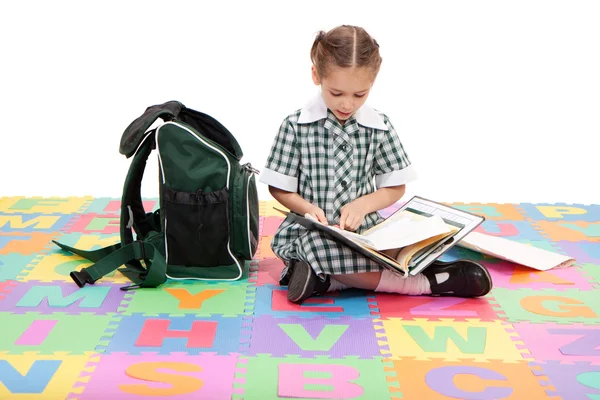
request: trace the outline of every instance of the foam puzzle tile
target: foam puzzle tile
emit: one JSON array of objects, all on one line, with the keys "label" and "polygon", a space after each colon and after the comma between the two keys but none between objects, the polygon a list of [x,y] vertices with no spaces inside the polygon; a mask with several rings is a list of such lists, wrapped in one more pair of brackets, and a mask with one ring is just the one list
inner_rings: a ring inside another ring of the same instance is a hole
[{"label": "foam puzzle tile", "polygon": [[71,220],[78,217],[71,214],[52,214],[30,213],[31,214],[16,213],[10,214],[0,213],[0,232],[9,233],[30,233],[34,232],[49,233],[59,232],[68,225]]},{"label": "foam puzzle tile", "polygon": [[[83,250],[94,250],[110,246],[120,242],[120,233],[117,232],[105,234],[101,233],[88,234],[84,234],[80,232],[63,233],[58,240],[60,243]],[[55,244],[51,244],[51,251],[60,254],[73,254],[64,250],[63,250]]]},{"label": "foam puzzle tile", "polygon": [[332,318],[337,318],[343,316],[351,316],[357,318],[373,318],[372,311],[366,298],[364,295],[364,291],[352,289],[329,293],[325,295],[310,298],[299,304],[292,303],[287,300],[287,290],[283,288],[267,285],[256,288],[256,294],[254,312],[258,315],[272,315],[284,317],[297,316],[310,318],[318,316],[324,316]]},{"label": "foam puzzle tile", "polygon": [[[94,198],[90,203],[85,209],[85,213],[102,214],[120,214],[121,204],[121,198]],[[152,212],[158,209],[159,205],[158,198],[144,198],[142,203],[146,212]]]},{"label": "foam puzzle tile", "polygon": [[5,301],[6,297],[10,295],[11,291],[17,286],[18,282],[13,280],[9,280],[5,281],[0,281],[0,300]]},{"label": "foam puzzle tile", "polygon": [[391,399],[391,395],[387,387],[387,374],[380,359],[361,359],[353,357],[337,358],[322,357],[308,358],[302,358],[297,356],[279,357],[273,357],[266,355],[243,357],[246,361],[244,365],[246,371],[237,375],[246,382],[239,385],[243,390],[243,396],[233,397],[246,400],[255,399],[297,398],[310,399],[326,398],[330,399],[337,398]]},{"label": "foam puzzle tile", "polygon": [[558,291],[549,289],[537,290],[528,289],[508,290],[504,288],[496,288],[493,293],[496,300],[500,318],[506,317],[509,322],[529,321],[534,323],[553,322],[567,324],[575,323],[592,324],[600,324],[600,304],[598,300],[598,291],[581,291],[577,289],[569,289]]},{"label": "foam puzzle tile", "polygon": [[546,271],[540,271],[516,264],[504,261],[500,261],[496,263],[491,263],[483,262],[489,271],[495,288],[515,289],[526,288],[537,290],[540,289],[551,289],[559,291],[569,289],[592,290],[593,286],[585,275],[577,267],[554,269]]},{"label": "foam puzzle tile", "polygon": [[[58,252],[50,252],[31,263],[25,268],[21,272],[18,276],[18,281],[60,282],[64,282],[65,286],[72,286],[76,285],[69,274],[73,271],[78,271],[89,266],[93,263],[79,256],[66,252],[60,251]],[[120,271],[116,270],[107,274],[97,281],[97,283],[110,283],[121,284],[119,287],[131,282]]]},{"label": "foam puzzle tile", "polygon": [[562,254],[567,254],[559,248],[556,243],[552,242],[536,240],[530,240],[515,238],[514,241],[524,244],[528,245],[545,250]]},{"label": "foam puzzle tile", "polygon": [[105,283],[98,283],[80,288],[72,283],[67,285],[63,282],[41,282],[29,281],[27,282],[17,282],[4,297],[0,303],[0,312],[11,312],[17,314],[21,314],[29,312],[36,312],[42,314],[64,313],[71,314],[108,314],[117,312],[127,293],[120,290],[118,286]]},{"label": "foam puzzle tile", "polygon": [[513,324],[514,329],[532,356],[537,361],[548,361],[559,360],[564,363],[572,363],[582,361],[588,361],[600,366],[600,326],[576,324],[565,325],[561,325],[553,323],[541,324],[534,324],[527,322],[522,322]]},{"label": "foam puzzle tile", "polygon": [[453,399],[478,399],[485,400],[508,399],[518,400],[525,399],[543,399],[548,398],[544,388],[532,373],[527,363],[522,361],[506,363],[499,360],[494,360],[487,362],[478,362],[471,360],[447,361],[435,359],[426,361],[409,358],[403,358],[399,360],[394,360],[391,369],[393,371],[403,399],[426,399],[430,400]]},{"label": "foam puzzle tile", "polygon": [[560,221],[546,221],[542,220],[535,223],[536,228],[549,240],[554,242],[567,241],[573,242],[586,241],[600,243],[600,221],[595,221],[591,222],[581,221],[566,222]]},{"label": "foam puzzle tile", "polygon": [[429,320],[452,319],[455,321],[462,321],[475,319],[483,321],[493,321],[497,319],[497,313],[485,297],[472,299],[445,297],[413,296],[400,296],[395,294],[383,293],[374,293],[370,300],[374,315],[379,315],[380,319],[399,318],[405,320],[425,318]]},{"label": "foam puzzle tile", "polygon": [[2,233],[0,231],[0,255],[11,255],[15,254],[30,255],[39,255],[48,250],[52,239],[56,237],[56,233],[48,233],[36,232],[24,233],[20,232]]},{"label": "foam puzzle tile", "polygon": [[347,317],[342,317],[338,319],[331,319],[321,316],[309,318],[294,317],[282,318],[276,318],[270,315],[261,315],[254,318],[252,324],[252,336],[247,350],[245,354],[253,356],[259,354],[269,354],[274,357],[284,357],[288,355],[298,355],[303,358],[310,358],[321,355],[327,355],[333,358],[342,358],[346,356],[356,356],[360,358],[367,358],[380,357],[382,346],[386,347],[385,342],[385,336],[376,331],[372,320]]},{"label": "foam puzzle tile", "polygon": [[67,398],[73,385],[77,384],[78,373],[84,369],[90,358],[90,354],[80,355],[67,355],[58,352],[54,354],[46,355],[31,353],[27,353],[20,355],[0,355],[0,398],[5,399],[36,398]]},{"label": "foam puzzle tile", "polygon": [[145,288],[134,292],[123,314],[129,315],[137,313],[149,316],[164,314],[169,314],[173,316],[194,315],[200,316],[221,315],[235,316],[240,315],[247,315],[252,313],[254,298],[254,288],[248,285],[231,285],[226,283],[216,284],[207,284],[200,282],[193,284],[175,282],[163,284],[160,288]]},{"label": "foam puzzle tile", "polygon": [[21,272],[24,269],[30,264],[35,257],[35,255],[23,255],[16,253],[11,254],[0,255],[0,281],[12,280],[16,280],[17,277]]},{"label": "foam puzzle tile", "polygon": [[541,220],[556,221],[581,221],[592,222],[600,220],[600,205],[590,205],[558,203],[556,204],[540,204],[522,203],[518,205],[524,212],[530,220],[537,221]]},{"label": "foam puzzle tile", "polygon": [[600,264],[584,264],[580,266],[582,270],[587,276],[589,276],[594,285],[595,288],[598,288],[600,285]]},{"label": "foam puzzle tile", "polygon": [[259,243],[258,250],[254,258],[258,260],[277,258],[271,248],[271,244],[272,236],[262,236]]},{"label": "foam puzzle tile", "polygon": [[279,259],[275,258],[266,258],[256,262],[256,273],[254,276],[252,281],[254,285],[258,286],[267,285],[278,285],[279,279],[284,266],[283,262]]},{"label": "foam puzzle tile", "polygon": [[503,221],[507,220],[514,221],[523,221],[525,218],[516,205],[512,204],[479,203],[452,203],[453,207],[475,214],[484,216],[488,220],[496,220]]},{"label": "foam puzzle tile", "polygon": [[88,235],[91,234],[118,234],[120,231],[120,215],[116,213],[105,214],[93,213],[86,213],[79,216],[79,218],[71,225],[69,229],[64,232],[69,233],[77,232]]},{"label": "foam puzzle tile", "polygon": [[263,221],[263,231],[261,232],[261,236],[274,236],[279,226],[280,226],[284,219],[283,217],[275,216],[271,216],[269,217],[265,217]]},{"label": "foam puzzle tile", "polygon": [[287,211],[287,209],[277,202],[278,201],[260,201],[259,206],[259,211],[260,215],[266,218],[274,216],[277,217],[283,217],[283,214],[273,208],[275,207]]},{"label": "foam puzzle tile", "polygon": [[562,252],[576,258],[577,262],[581,264],[585,264],[587,263],[600,265],[600,243],[596,242],[584,241],[574,242],[561,240],[556,243],[558,248],[562,250]]},{"label": "foam puzzle tile", "polygon": [[181,317],[174,317],[167,314],[154,317],[146,317],[139,314],[128,316],[123,316],[98,349],[108,353],[120,353],[137,354],[150,353],[163,354],[180,353],[190,354],[211,353],[225,355],[242,351],[242,339],[249,339],[250,329],[248,317],[223,317],[219,316],[203,317],[188,315]]},{"label": "foam puzzle tile", "polygon": [[[96,346],[102,337],[113,317],[112,315],[71,315],[63,313],[43,314],[33,312],[24,314],[13,314],[5,312],[0,312],[0,324],[3,328],[0,337],[0,352],[7,354],[21,354],[34,352],[40,354],[52,354],[58,352],[65,354],[85,354],[94,351]],[[75,334],[78,340],[72,340]]]},{"label": "foam puzzle tile", "polygon": [[464,359],[482,361],[493,359],[508,361],[518,361],[526,359],[523,355],[522,343],[515,339],[514,335],[509,334],[501,321],[486,322],[477,320],[459,321],[448,320],[432,321],[425,319],[404,320],[400,319],[382,320],[382,332],[386,335],[390,350],[388,354],[383,354],[388,358],[397,360],[407,357],[421,360],[438,359],[453,361]]},{"label": "foam puzzle tile", "polygon": [[200,398],[220,400],[230,399],[237,390],[233,388],[238,360],[238,354],[222,355],[203,353],[193,356],[177,353],[162,355],[151,353],[132,355],[120,353],[102,354],[96,362],[90,363],[87,368],[92,372],[85,371],[80,377],[81,382],[69,398],[88,399],[110,398],[122,400],[146,398],[150,396],[167,397],[171,399],[181,399]]},{"label": "foam puzzle tile", "polygon": [[82,197],[69,197],[65,198],[57,197],[4,197],[0,198],[0,213],[7,214],[73,214],[82,213],[92,201],[93,197],[88,196]]},{"label": "foam puzzle tile", "polygon": [[483,234],[510,239],[519,238],[529,240],[544,240],[543,236],[534,225],[526,221],[504,221],[486,220],[474,230]]},{"label": "foam puzzle tile", "polygon": [[600,366],[582,362],[567,365],[563,364],[558,361],[549,361],[545,363],[532,363],[534,373],[547,379],[553,388],[546,389],[549,395],[558,396],[564,399],[579,399],[584,400],[600,398]]}]

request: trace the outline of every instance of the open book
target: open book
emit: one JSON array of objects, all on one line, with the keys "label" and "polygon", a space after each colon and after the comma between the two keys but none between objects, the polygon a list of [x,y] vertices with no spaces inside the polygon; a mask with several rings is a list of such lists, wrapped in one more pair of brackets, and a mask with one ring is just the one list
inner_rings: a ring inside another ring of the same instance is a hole
[{"label": "open book", "polygon": [[421,271],[460,241],[463,237],[472,231],[484,221],[484,217],[416,196],[415,196],[381,223],[360,234],[344,230],[334,226],[322,224],[310,215],[302,216],[297,214],[276,209],[294,221],[308,229],[319,230],[336,240],[359,252],[384,267],[403,275],[415,275]]}]

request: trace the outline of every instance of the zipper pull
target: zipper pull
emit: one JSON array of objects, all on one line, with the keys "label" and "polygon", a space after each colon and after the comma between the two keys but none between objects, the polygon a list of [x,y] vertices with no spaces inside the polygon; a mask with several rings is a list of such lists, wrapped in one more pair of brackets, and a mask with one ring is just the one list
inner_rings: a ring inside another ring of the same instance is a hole
[{"label": "zipper pull", "polygon": [[247,163],[243,165],[244,169],[246,169],[248,171],[258,175],[259,173],[260,175],[260,171],[252,167],[250,163]]}]

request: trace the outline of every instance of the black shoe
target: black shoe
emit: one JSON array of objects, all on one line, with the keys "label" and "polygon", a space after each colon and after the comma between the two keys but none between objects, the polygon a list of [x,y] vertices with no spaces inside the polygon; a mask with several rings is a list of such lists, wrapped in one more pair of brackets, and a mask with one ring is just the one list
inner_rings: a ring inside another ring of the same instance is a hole
[{"label": "black shoe", "polygon": [[289,301],[296,303],[298,303],[314,295],[325,294],[330,285],[329,275],[324,282],[318,277],[314,271],[305,261],[293,260],[290,265],[291,273],[288,285],[288,292],[287,296]]},{"label": "black shoe", "polygon": [[285,265],[280,275],[279,281],[278,281],[280,286],[288,286],[292,271],[291,265],[294,263],[294,259],[290,261],[285,262],[284,261]]},{"label": "black shoe", "polygon": [[[492,288],[492,282],[491,277],[487,269],[482,265],[474,261],[465,259],[446,262],[436,260],[422,272],[429,280],[433,296],[442,296],[465,297],[469,298],[483,296],[490,292]],[[436,278],[437,273],[449,273],[448,280],[438,284]]]}]

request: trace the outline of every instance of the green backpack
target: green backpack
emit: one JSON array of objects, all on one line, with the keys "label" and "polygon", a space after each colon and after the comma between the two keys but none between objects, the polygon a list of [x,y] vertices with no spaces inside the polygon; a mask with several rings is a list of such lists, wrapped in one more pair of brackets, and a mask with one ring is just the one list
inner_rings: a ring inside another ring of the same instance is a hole
[{"label": "green backpack", "polygon": [[[95,250],[81,250],[53,241],[59,247],[92,261],[92,265],[69,274],[79,287],[92,283],[117,269],[134,283],[121,290],[160,286],[168,279],[225,280],[237,280],[242,277],[246,261],[251,260],[257,250],[259,222],[259,209],[255,177],[257,171],[248,163],[241,165],[242,151],[233,135],[215,119],[203,113],[187,108],[181,102],[172,101],[148,107],[144,113],[130,124],[122,135],[119,151],[128,158],[133,157],[123,188],[120,215],[120,243]],[[158,152],[160,192],[158,209],[149,213],[143,207],[140,189],[147,159],[154,148]],[[148,130],[159,118],[164,122],[153,129]]]}]

